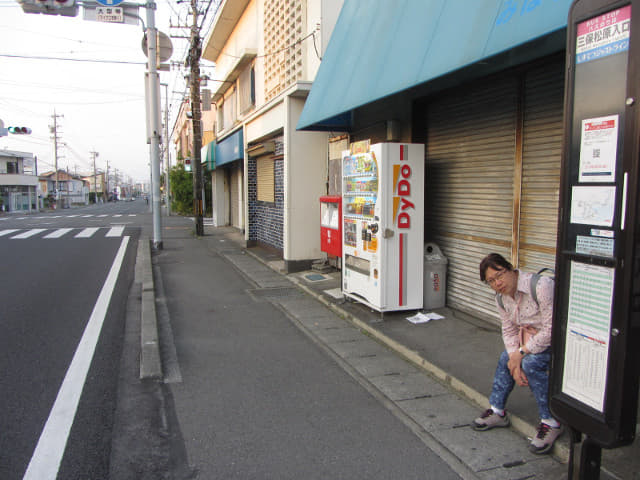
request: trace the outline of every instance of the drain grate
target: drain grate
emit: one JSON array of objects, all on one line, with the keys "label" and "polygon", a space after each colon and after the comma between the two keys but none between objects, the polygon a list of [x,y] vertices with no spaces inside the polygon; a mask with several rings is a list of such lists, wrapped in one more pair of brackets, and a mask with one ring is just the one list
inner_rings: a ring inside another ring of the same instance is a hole
[{"label": "drain grate", "polygon": [[329,276],[318,273],[312,273],[310,274],[305,274],[304,276],[305,280],[312,282],[324,281],[325,280],[329,280],[332,278]]}]

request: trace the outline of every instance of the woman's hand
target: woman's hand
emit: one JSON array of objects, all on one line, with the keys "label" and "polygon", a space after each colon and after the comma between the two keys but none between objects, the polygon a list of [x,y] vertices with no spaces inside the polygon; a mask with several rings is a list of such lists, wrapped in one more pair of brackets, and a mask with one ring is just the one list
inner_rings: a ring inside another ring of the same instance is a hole
[{"label": "woman's hand", "polygon": [[517,385],[522,386],[528,386],[528,380],[525,374],[522,370],[521,365],[522,356],[519,351],[515,351],[509,355],[508,368]]}]

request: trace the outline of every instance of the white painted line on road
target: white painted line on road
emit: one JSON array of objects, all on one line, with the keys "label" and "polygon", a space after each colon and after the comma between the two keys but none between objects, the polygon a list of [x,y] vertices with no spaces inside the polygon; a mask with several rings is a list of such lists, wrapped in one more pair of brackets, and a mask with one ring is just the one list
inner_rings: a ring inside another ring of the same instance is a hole
[{"label": "white painted line on road", "polygon": [[47,229],[32,229],[24,232],[15,236],[11,237],[11,239],[24,239],[38,234],[46,230]]},{"label": "white painted line on road", "polygon": [[114,214],[113,217],[120,217],[123,215],[121,214]]},{"label": "white painted line on road", "polygon": [[121,237],[123,233],[125,227],[123,226],[115,226],[111,228],[110,229],[105,236],[108,237]]},{"label": "white painted line on road", "polygon": [[53,479],[57,478],[60,465],[87,375],[96,347],[127,247],[129,236],[124,236],[121,244],[90,317],[84,332],[64,379],[25,474],[22,480],[32,480]]},{"label": "white painted line on road", "polygon": [[109,215],[107,214],[99,214],[101,215],[97,215],[97,217],[106,217]]},{"label": "white painted line on road", "polygon": [[89,215],[82,215],[82,219],[83,218],[93,217],[95,215],[91,214],[87,214]]},{"label": "white painted line on road", "polygon": [[7,229],[5,230],[1,230],[0,232],[0,236],[3,236],[8,235],[14,232],[16,232],[20,229]]},{"label": "white painted line on road", "polygon": [[43,238],[59,238],[61,237],[70,231],[74,229],[72,228],[60,228],[49,234],[44,236]]},{"label": "white painted line on road", "polygon": [[67,215],[66,218],[74,218],[80,216],[79,214],[75,214],[71,215]]},{"label": "white painted line on road", "polygon": [[86,228],[84,229],[73,238],[88,238],[95,234],[95,232],[99,230],[99,227],[89,227],[91,228]]},{"label": "white painted line on road", "polygon": [[138,214],[131,214],[127,215],[130,217],[134,217]]}]

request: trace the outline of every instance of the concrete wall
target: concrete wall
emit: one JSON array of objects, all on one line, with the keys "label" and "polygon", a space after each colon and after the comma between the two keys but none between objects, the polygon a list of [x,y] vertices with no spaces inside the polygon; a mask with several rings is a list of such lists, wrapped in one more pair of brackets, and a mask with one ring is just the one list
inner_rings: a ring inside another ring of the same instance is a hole
[{"label": "concrete wall", "polygon": [[287,97],[285,103],[287,114],[285,126],[285,165],[284,169],[285,189],[284,226],[284,260],[292,262],[322,258],[320,247],[320,214],[319,197],[326,193],[328,150],[328,134],[323,132],[306,132],[296,131],[295,128],[304,105],[304,98]]}]

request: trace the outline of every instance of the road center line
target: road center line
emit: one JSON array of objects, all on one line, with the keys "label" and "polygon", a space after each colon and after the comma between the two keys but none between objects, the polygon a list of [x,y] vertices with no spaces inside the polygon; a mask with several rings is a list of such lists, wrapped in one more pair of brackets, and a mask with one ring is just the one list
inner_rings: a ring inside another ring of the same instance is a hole
[{"label": "road center line", "polygon": [[23,479],[28,480],[56,479],[81,395],[113,292],[125,254],[130,236],[124,236],[122,241],[77,348],[40,437]]}]

